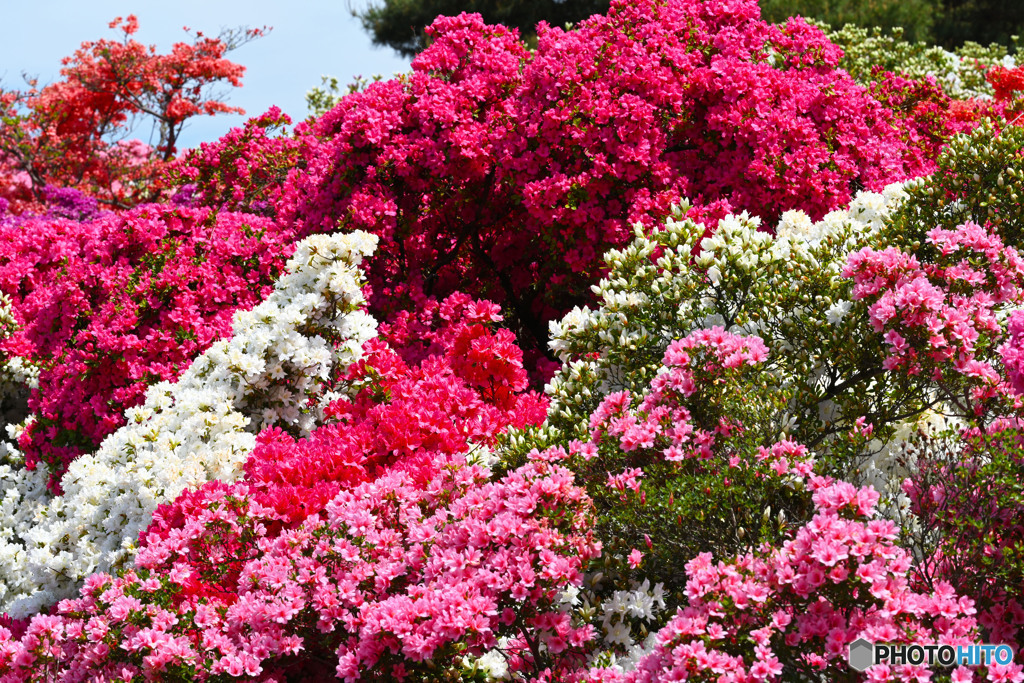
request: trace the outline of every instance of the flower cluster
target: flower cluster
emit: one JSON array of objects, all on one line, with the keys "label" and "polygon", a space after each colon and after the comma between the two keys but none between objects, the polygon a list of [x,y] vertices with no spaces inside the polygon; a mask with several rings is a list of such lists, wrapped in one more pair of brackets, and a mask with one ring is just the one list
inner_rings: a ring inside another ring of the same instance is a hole
[{"label": "flower cluster", "polygon": [[[9,425],[17,425],[27,417],[27,408],[28,392],[38,386],[38,368],[19,357],[12,357],[0,364],[0,430],[4,430]],[[0,292],[0,341],[10,337],[19,327],[9,298]],[[0,432],[0,440],[7,435]]]},{"label": "flower cluster", "polygon": [[973,101],[969,104],[946,95],[938,85],[927,79],[913,79],[901,74],[886,72],[875,74],[870,87],[872,95],[894,113],[901,138],[906,144],[905,154],[910,165],[934,171],[938,157],[951,138],[959,134],[972,131],[986,115],[999,119],[1006,111],[1002,103]]},{"label": "flower cluster", "polygon": [[978,620],[988,642],[1007,643],[1019,648],[1024,632],[1024,601],[1019,588],[1024,582],[1024,564],[1018,550],[1024,543],[1024,527],[1021,523],[1024,488],[1020,473],[1024,458],[1024,443],[1019,420],[1000,419],[983,429],[948,430],[919,437],[914,445],[915,471],[902,483],[911,509],[922,526],[942,532],[933,541],[935,547],[931,556],[918,563],[916,570],[927,580],[950,582],[959,593],[973,597],[978,613]]},{"label": "flower cluster", "polygon": [[[936,642],[962,645],[977,641],[973,604],[941,583],[930,593],[914,592],[907,577],[912,558],[896,544],[897,530],[892,522],[871,518],[879,495],[871,489],[820,478],[810,479],[816,515],[779,548],[740,556],[734,560],[715,562],[705,553],[687,562],[686,606],[658,633],[656,647],[627,674],[610,668],[590,670],[589,681],[644,682],[712,678],[735,681],[777,681],[784,674],[844,681],[849,671],[846,646],[861,636],[873,642]],[[875,665],[868,672],[870,681],[919,680],[923,667]],[[1000,676],[989,680],[1021,680],[1021,666],[991,667]],[[972,674],[965,667],[954,675]]]},{"label": "flower cluster", "polygon": [[0,355],[23,358],[40,368],[38,384],[28,403],[35,419],[20,441],[30,467],[41,461],[53,472],[52,487],[58,491],[60,478],[74,457],[95,450],[102,440],[125,423],[124,409],[140,404],[150,384],[176,379],[195,357],[231,330],[232,315],[238,308],[249,308],[267,295],[292,246],[287,232],[259,217],[207,210],[148,205],[120,214],[109,213],[86,221],[45,218],[27,218],[0,225],[0,290],[9,294],[21,329],[0,344]]},{"label": "flower cluster", "polygon": [[[730,383],[726,373],[746,365],[755,366],[767,359],[768,351],[759,337],[742,338],[716,327],[706,330],[697,330],[683,339],[672,343],[665,352],[663,368],[651,383],[651,391],[642,397],[634,414],[630,409],[630,396],[628,390],[607,395],[589,419],[591,441],[596,443],[607,437],[613,437],[616,448],[626,453],[642,448],[651,448],[666,438],[668,444],[662,452],[666,460],[675,462],[690,458],[706,459],[711,457],[717,434],[730,435],[731,426],[709,410],[712,395],[717,396],[722,390],[714,385]],[[693,421],[690,410],[678,403],[681,398],[691,399],[694,410],[700,411]]]},{"label": "flower cluster", "polygon": [[[467,453],[487,464],[486,449],[493,444],[495,435],[509,427],[522,428],[542,422],[547,404],[535,394],[528,391],[520,352],[506,330],[492,331],[491,326],[501,319],[492,303],[471,301],[465,295],[454,295],[438,305],[425,307],[418,316],[402,325],[382,326],[382,338],[364,344],[364,356],[350,367],[339,387],[341,394],[325,408],[325,423],[312,431],[306,439],[294,440],[278,430],[263,430],[244,467],[253,497],[293,522],[318,512],[341,489],[376,478],[386,471],[404,471],[420,481],[433,475],[433,467],[453,455]],[[405,337],[410,327],[418,332],[415,343]]]},{"label": "flower cluster", "polygon": [[727,208],[757,212],[771,222],[786,210],[800,208],[817,218],[851,199],[851,186],[876,189],[927,169],[910,163],[893,115],[837,67],[841,52],[817,29],[798,19],[777,27],[761,20],[755,0],[672,0],[668,2],[613,2],[607,17],[594,16],[571,31],[543,28],[535,53],[527,52],[512,33],[469,15],[439,19],[429,30],[434,41],[414,60],[412,73],[399,79],[378,82],[348,96],[315,123],[304,157],[305,172],[293,175],[282,199],[282,214],[308,231],[333,229],[338,221],[382,236],[382,248],[367,270],[380,306],[394,308],[412,287],[440,297],[458,288],[504,306],[524,343],[544,348],[546,322],[586,298],[602,253],[628,241],[632,222],[657,223],[681,196],[691,197],[709,216],[720,217]]},{"label": "flower cluster", "polygon": [[[601,589],[606,577],[602,572],[586,574],[581,589],[571,585],[561,596],[561,609],[593,623],[598,630],[588,658],[588,666],[613,667],[629,670],[656,646],[656,633],[669,616],[664,585],[659,582],[652,587],[649,580],[631,581],[628,589],[614,590],[609,594]],[[495,659],[489,652],[485,658]],[[502,678],[492,673],[493,678]]]},{"label": "flower cluster", "polygon": [[[283,134],[289,119],[276,108],[168,165],[166,202],[100,210],[106,195],[40,186],[0,152],[0,184],[16,204],[0,203],[0,611],[0,680],[327,680],[608,682],[862,680],[844,659],[851,641],[966,644],[986,639],[1024,647],[1024,393],[1023,128],[1016,125],[1020,71],[997,47],[944,53],[875,37],[847,52],[806,21],[763,22],[756,0],[613,0],[608,13],[564,29],[540,25],[535,50],[474,14],[437,18],[410,74],[356,85],[329,110]],[[152,155],[172,152],[175,123],[196,110],[178,100],[158,151],[132,141],[110,146],[97,160],[135,169],[103,191],[132,194]],[[935,673],[915,665],[871,667],[867,680],[1024,681],[1024,668],[1017,663]],[[102,68],[104,54],[85,50],[68,69]],[[128,18],[123,44],[106,57],[131,53],[136,22]],[[989,86],[997,98],[957,100]],[[550,378],[542,396],[529,381]]]},{"label": "flower cluster", "polygon": [[590,507],[584,492],[573,484],[571,473],[550,457],[541,457],[493,482],[482,467],[450,461],[424,484],[417,485],[410,476],[396,471],[338,494],[320,515],[278,535],[270,533],[278,515],[248,499],[246,485],[209,484],[184,502],[193,512],[184,525],[167,532],[152,531],[137,561],[138,569],[116,578],[97,573],[88,579],[79,598],[61,602],[54,617],[35,616],[21,640],[12,640],[7,629],[0,630],[0,665],[11,680],[42,680],[57,672],[76,677],[123,675],[160,676],[186,672],[199,681],[222,674],[251,677],[284,673],[300,651],[312,661],[332,656],[337,669],[320,672],[357,682],[366,670],[403,679],[441,663],[458,668],[459,652],[482,654],[500,643],[512,671],[538,671],[550,656],[579,650],[594,637],[591,627],[576,628],[558,605],[563,590],[582,581],[581,567],[600,550],[589,532]]},{"label": "flower cluster", "polygon": [[1001,100],[1006,100],[1013,99],[1016,93],[1024,92],[1024,68],[1020,67],[1010,68],[1006,68],[1006,66],[1001,66],[992,69],[986,74],[986,78],[991,85],[996,99]]},{"label": "flower cluster", "polygon": [[840,66],[846,70],[859,82],[866,85],[875,80],[880,73],[892,72],[914,80],[931,80],[949,96],[961,100],[992,98],[993,90],[986,76],[992,68],[1015,68],[1016,60],[1006,47],[995,44],[984,46],[968,43],[951,51],[941,47],[929,45],[923,42],[909,43],[898,33],[886,34],[880,31],[848,24],[840,29],[828,33],[829,39],[844,51]]},{"label": "flower cluster", "polygon": [[303,137],[300,128],[295,135],[272,135],[291,123],[291,119],[277,107],[273,107],[260,116],[249,120],[240,128],[234,128],[214,143],[203,143],[197,148],[188,152],[165,169],[166,181],[179,187],[178,200],[215,208],[222,212],[235,211],[271,215],[275,213],[283,182],[289,170],[294,166]]},{"label": "flower cluster", "polygon": [[0,552],[3,605],[8,612],[23,616],[68,595],[90,573],[120,566],[134,555],[135,542],[157,505],[211,479],[232,480],[241,475],[246,458],[255,446],[255,433],[272,424],[306,434],[322,417],[322,401],[335,368],[358,359],[363,343],[375,333],[375,321],[359,309],[363,304],[358,263],[373,250],[376,239],[362,232],[341,236],[316,236],[299,243],[273,293],[254,310],[235,313],[231,337],[217,342],[191,364],[176,382],[161,382],[148,390],[144,404],[127,412],[127,425],[105,439],[98,452],[75,459],[63,480],[64,495],[40,496],[38,472],[9,470],[3,486],[4,501],[19,508],[14,519],[5,518],[6,535]]},{"label": "flower cluster", "polygon": [[709,238],[703,226],[688,218],[685,205],[649,236],[639,232],[631,246],[605,255],[609,273],[596,288],[599,306],[577,308],[551,327],[551,347],[565,363],[547,387],[552,403],[546,428],[536,436],[548,444],[590,438],[581,428],[604,396],[617,391],[642,392],[658,372],[669,345],[694,331],[721,326],[734,335],[759,336],[769,348],[783,350],[770,361],[773,372],[762,379],[775,400],[789,401],[785,409],[768,413],[761,437],[770,444],[785,430],[801,441],[820,442],[826,435],[850,432],[857,417],[869,412],[877,415],[875,429],[884,430],[883,416],[900,414],[904,396],[885,396],[886,388],[870,381],[882,370],[877,353],[868,343],[852,348],[848,339],[870,329],[865,309],[853,306],[852,285],[840,276],[848,254],[870,242],[905,199],[903,188],[894,184],[881,193],[861,192],[846,210],[831,212],[817,223],[800,211],[785,212],[775,228],[776,237],[762,230],[759,219],[746,215],[724,217]]},{"label": "flower cluster", "polygon": [[1001,338],[1002,327],[997,317],[997,308],[1020,300],[1024,278],[1024,262],[1014,248],[1004,246],[1000,238],[974,223],[968,222],[951,231],[938,227],[926,233],[930,248],[921,250],[922,262],[916,255],[891,246],[879,251],[868,246],[850,255],[842,275],[854,279],[853,300],[868,300],[870,321],[875,332],[883,335],[887,348],[885,369],[898,369],[911,375],[930,374],[935,382],[942,384],[951,370],[979,383],[970,392],[974,402],[994,397],[1000,389],[1001,377],[995,367],[984,359],[984,352]]},{"label": "flower cluster", "polygon": [[1008,337],[1006,342],[1000,346],[998,350],[1002,360],[1008,381],[1016,393],[1024,395],[1024,312],[1014,311],[1009,318],[1007,326]]}]

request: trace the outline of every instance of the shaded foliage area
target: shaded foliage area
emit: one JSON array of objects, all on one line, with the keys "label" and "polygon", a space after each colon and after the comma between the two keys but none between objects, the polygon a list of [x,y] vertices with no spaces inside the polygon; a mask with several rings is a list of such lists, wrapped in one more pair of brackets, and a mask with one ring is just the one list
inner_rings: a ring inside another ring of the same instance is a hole
[{"label": "shaded foliage area", "polygon": [[603,14],[608,10],[611,0],[527,0],[523,1],[489,0],[386,0],[382,3],[372,5],[361,11],[354,11],[370,34],[374,44],[391,47],[405,57],[412,57],[427,47],[431,41],[425,30],[439,15],[454,16],[463,12],[480,13],[487,24],[499,24],[518,29],[521,36],[529,40],[535,39],[537,22],[545,21],[556,28],[568,23],[575,23],[596,14]]},{"label": "shaded foliage area", "polygon": [[888,32],[897,27],[903,27],[906,38],[912,41],[929,38],[934,25],[941,19],[941,0],[874,0],[867,2],[863,0],[761,0],[760,4],[763,18],[774,23],[785,22],[789,17],[798,16],[810,18],[838,27],[849,23],[867,27],[879,27]]},{"label": "shaded foliage area", "polygon": [[1024,34],[1024,4],[1013,0],[943,0],[942,20],[937,22],[933,32],[934,38],[939,44],[948,47],[959,45],[968,40],[983,44],[993,43],[1010,44],[1012,36]]},{"label": "shaded foliage area", "polygon": [[781,23],[791,16],[801,16],[823,22],[837,28],[849,23],[868,28],[879,27],[888,34],[900,26],[904,31],[903,36],[911,42],[921,40],[938,44],[950,50],[970,42],[986,45],[993,43],[1008,45],[1013,43],[1012,36],[1024,34],[1024,3],[1013,0],[763,0],[760,3],[765,20]]}]

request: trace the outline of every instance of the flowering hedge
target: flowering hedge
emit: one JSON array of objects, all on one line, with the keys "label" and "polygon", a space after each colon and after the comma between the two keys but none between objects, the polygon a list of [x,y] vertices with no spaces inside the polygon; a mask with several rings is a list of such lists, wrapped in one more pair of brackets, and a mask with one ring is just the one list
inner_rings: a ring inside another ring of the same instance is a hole
[{"label": "flowering hedge", "polygon": [[1019,196],[1024,148],[1013,64],[986,71],[997,98],[983,101],[905,70],[858,86],[840,67],[841,51],[799,18],[779,27],[762,21],[753,0],[614,2],[610,13],[566,30],[541,26],[535,52],[473,14],[438,19],[410,74],[356,89],[320,118],[275,135],[289,119],[276,109],[169,164],[167,181],[179,187],[164,203],[101,212],[93,198],[65,189],[48,189],[44,214],[0,217],[0,627],[0,681],[166,680],[731,681],[1024,681],[1021,662],[945,669],[879,664],[860,674],[845,661],[851,641],[1023,645],[1022,421],[1024,417],[1024,225]]}]

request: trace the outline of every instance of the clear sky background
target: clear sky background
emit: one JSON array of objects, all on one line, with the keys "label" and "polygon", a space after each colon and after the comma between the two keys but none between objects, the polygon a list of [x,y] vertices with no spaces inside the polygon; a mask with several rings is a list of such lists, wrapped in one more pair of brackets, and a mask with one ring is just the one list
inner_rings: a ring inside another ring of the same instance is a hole
[{"label": "clear sky background", "polygon": [[[189,40],[182,26],[217,36],[221,28],[270,26],[274,28],[264,37],[251,42],[228,54],[228,58],[247,67],[241,88],[226,87],[228,105],[243,107],[247,115],[196,116],[189,121],[179,144],[181,149],[216,139],[232,127],[276,104],[296,122],[306,117],[305,93],[320,82],[321,75],[336,76],[344,86],[357,75],[368,77],[378,73],[387,78],[409,69],[409,62],[387,47],[374,47],[358,20],[349,12],[349,2],[364,3],[369,0],[174,0],[165,3],[152,0],[0,0],[0,84],[7,88],[23,88],[22,72],[39,77],[41,85],[57,79],[62,57],[72,54],[83,41],[121,37],[107,25],[117,16],[137,15],[141,27],[134,39],[147,45],[155,44],[159,52],[167,52],[174,42]],[[142,139],[148,138],[148,129],[137,131]]]}]

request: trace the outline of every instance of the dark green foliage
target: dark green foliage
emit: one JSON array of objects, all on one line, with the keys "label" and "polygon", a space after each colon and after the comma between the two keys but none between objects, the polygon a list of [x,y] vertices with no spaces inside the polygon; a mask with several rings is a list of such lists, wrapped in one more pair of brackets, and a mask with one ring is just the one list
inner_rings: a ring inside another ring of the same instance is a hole
[{"label": "dark green foliage", "polygon": [[361,11],[354,11],[376,45],[389,46],[404,56],[411,57],[424,49],[429,43],[424,30],[439,15],[454,16],[463,12],[480,13],[487,24],[500,24],[518,29],[522,38],[529,43],[535,38],[535,27],[538,22],[545,21],[554,26],[578,22],[593,15],[606,13],[611,0],[384,0]]},{"label": "dark green foliage", "polygon": [[[584,463],[574,463],[580,481],[585,481],[599,511],[598,528],[601,538],[608,539],[605,551],[613,557],[626,557],[634,547],[645,553],[642,575],[664,584],[669,592],[682,591],[686,585],[685,561],[702,552],[710,552],[718,559],[753,550],[764,543],[780,544],[794,528],[807,521],[812,511],[809,492],[766,473],[767,468],[754,466],[756,447],[749,444],[734,444],[742,447],[738,451],[742,464],[730,468],[727,457],[703,461],[693,459],[673,464],[653,450],[634,452],[629,459],[604,449],[591,469]],[[644,500],[632,493],[622,498],[606,485],[608,471],[623,463],[644,465]]]},{"label": "dark green foliage", "polygon": [[888,35],[897,27],[903,27],[902,37],[910,42],[923,41],[940,45],[948,49],[955,49],[969,42],[987,45],[994,43],[1009,45],[1013,43],[1013,36],[1024,34],[1024,3],[1020,0],[761,0],[762,16],[772,22],[781,23],[791,16],[800,16],[827,24],[837,29],[849,23],[866,28],[879,27]]},{"label": "dark green foliage", "polygon": [[933,25],[941,15],[940,0],[761,0],[762,17],[774,23],[785,22],[790,16],[800,16],[829,24],[837,28],[849,23],[867,27],[879,27],[888,33],[898,26],[904,29],[904,37],[911,42],[931,37]]},{"label": "dark green foliage", "polygon": [[971,41],[983,44],[998,43],[1006,45],[1012,43],[1011,36],[1024,34],[1024,3],[1019,0],[942,0],[942,19],[936,22],[933,31],[935,41],[947,48],[957,47],[967,41]]}]

